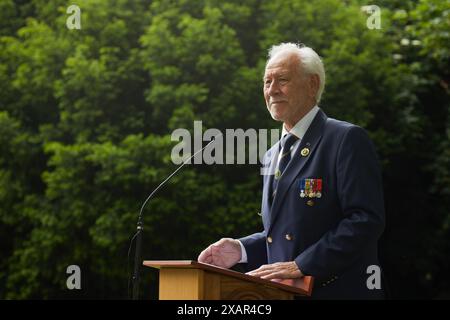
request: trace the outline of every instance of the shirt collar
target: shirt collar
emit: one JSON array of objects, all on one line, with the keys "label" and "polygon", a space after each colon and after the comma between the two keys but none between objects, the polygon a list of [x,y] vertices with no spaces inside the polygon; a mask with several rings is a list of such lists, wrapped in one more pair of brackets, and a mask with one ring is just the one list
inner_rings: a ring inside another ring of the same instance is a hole
[{"label": "shirt collar", "polygon": [[316,104],[304,117],[299,120],[289,132],[285,129],[284,124],[282,126],[282,137],[288,133],[292,133],[300,139],[302,139],[304,136],[314,118],[319,110],[319,108]]}]

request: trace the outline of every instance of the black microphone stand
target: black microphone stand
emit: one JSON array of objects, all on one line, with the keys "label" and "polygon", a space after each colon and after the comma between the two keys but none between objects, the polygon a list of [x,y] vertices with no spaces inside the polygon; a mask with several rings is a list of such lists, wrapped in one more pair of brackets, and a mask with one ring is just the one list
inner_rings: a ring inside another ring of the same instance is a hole
[{"label": "black microphone stand", "polygon": [[143,230],[142,221],[142,216],[140,215],[138,219],[137,226],[136,241],[136,245],[135,258],[134,265],[133,286],[133,291],[132,295],[134,301],[139,299],[139,286],[140,266],[142,247],[142,234]]},{"label": "black microphone stand", "polygon": [[133,283],[133,292],[132,296],[133,300],[139,300],[139,290],[140,270],[141,266],[142,244],[143,222],[142,217],[142,213],[144,208],[147,203],[160,188],[173,176],[187,163],[196,155],[201,152],[210,144],[215,141],[215,137],[212,137],[212,140],[206,145],[184,161],[179,167],[162,182],[161,182],[147,198],[144,202],[140,210],[137,225],[137,231],[135,235],[136,239],[136,246],[134,266]]}]

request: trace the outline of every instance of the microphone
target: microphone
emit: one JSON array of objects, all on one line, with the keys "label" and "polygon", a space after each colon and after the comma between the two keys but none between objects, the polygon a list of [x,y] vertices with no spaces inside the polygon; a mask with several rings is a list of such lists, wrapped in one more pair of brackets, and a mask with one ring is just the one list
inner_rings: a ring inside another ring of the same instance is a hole
[{"label": "microphone", "polygon": [[[133,284],[133,294],[132,296],[133,300],[137,300],[139,297],[139,288],[140,272],[141,262],[142,240],[143,224],[142,217],[142,213],[145,206],[148,202],[159,189],[169,180],[187,163],[199,153],[201,152],[213,142],[216,140],[216,136],[213,136],[211,141],[202,148],[189,157],[172,173],[155,188],[146,199],[143,204],[140,210],[137,223],[137,230],[131,241],[130,246],[128,253],[128,258],[132,244],[132,242],[136,237],[136,245],[134,265]],[[221,133],[217,136],[222,135]]]}]

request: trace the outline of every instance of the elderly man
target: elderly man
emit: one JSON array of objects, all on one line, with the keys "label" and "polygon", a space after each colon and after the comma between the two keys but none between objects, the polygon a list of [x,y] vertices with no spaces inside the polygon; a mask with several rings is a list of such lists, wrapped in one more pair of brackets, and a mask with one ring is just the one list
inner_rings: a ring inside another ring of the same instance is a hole
[{"label": "elderly man", "polygon": [[264,156],[267,172],[263,181],[262,214],[264,231],[239,239],[224,238],[206,248],[198,257],[198,261],[228,268],[242,262],[250,275],[268,279],[302,277],[307,274],[316,277],[312,297],[322,299],[372,299],[383,298],[383,288],[368,285],[371,274],[366,270],[378,269],[377,242],[384,229],[384,211],[381,175],[374,147],[363,129],[352,124],[330,118],[318,107],[325,84],[325,74],[322,61],[315,51],[310,48],[290,43],[284,43],[270,48],[264,76],[264,95],[267,107],[274,120],[283,122],[282,137]]}]

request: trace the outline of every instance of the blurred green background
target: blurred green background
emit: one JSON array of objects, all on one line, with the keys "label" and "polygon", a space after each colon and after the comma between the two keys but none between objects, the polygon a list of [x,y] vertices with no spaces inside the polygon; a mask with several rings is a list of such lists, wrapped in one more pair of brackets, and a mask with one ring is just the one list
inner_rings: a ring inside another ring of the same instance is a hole
[{"label": "blurred green background", "polygon": [[[0,299],[124,299],[128,297],[127,283],[132,264],[127,258],[129,242],[135,231],[139,209],[148,194],[176,167],[171,161],[171,132],[177,128],[193,129],[193,120],[202,120],[205,128],[281,128],[267,113],[262,94],[262,76],[268,47],[279,42],[302,42],[312,47],[323,57],[327,73],[327,83],[321,106],[329,116],[359,124],[367,129],[376,145],[383,167],[387,226],[380,243],[380,256],[393,298],[450,298],[450,236],[450,147],[449,84],[450,6],[448,1],[434,0],[410,1],[389,1],[287,0],[221,0],[145,1],[134,0],[26,1],[0,0]],[[258,165],[187,165],[145,208],[144,259],[195,259],[202,248],[223,236],[241,236],[262,229],[259,212],[262,182]],[[147,300],[157,298],[157,272],[143,269],[140,295]],[[369,3],[381,7],[381,29],[370,30],[365,24],[369,16],[360,9]],[[73,264],[79,265],[82,273],[82,290],[68,290],[66,268]],[[66,9],[74,3],[81,8],[81,30],[68,30]]]}]

